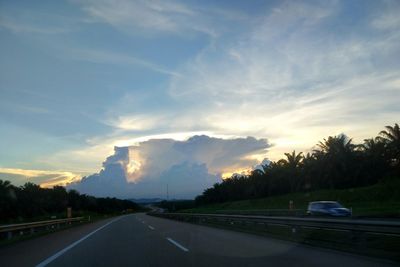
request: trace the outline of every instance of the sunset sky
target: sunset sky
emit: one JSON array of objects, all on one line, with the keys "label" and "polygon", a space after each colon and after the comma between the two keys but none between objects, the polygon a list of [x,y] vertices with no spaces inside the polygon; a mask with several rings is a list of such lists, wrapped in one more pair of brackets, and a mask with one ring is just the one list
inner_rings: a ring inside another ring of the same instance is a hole
[{"label": "sunset sky", "polygon": [[[72,0],[68,1],[0,1],[0,179],[7,179],[18,185],[30,181],[47,186],[76,182],[73,187],[92,194],[128,197],[163,196],[165,183],[175,183],[176,197],[189,198],[199,193],[207,186],[232,173],[251,169],[265,159],[276,160],[291,150],[307,151],[326,136],[344,133],[358,142],[378,134],[383,127],[400,121],[400,1],[176,1]],[[78,183],[86,175],[85,182]]]}]

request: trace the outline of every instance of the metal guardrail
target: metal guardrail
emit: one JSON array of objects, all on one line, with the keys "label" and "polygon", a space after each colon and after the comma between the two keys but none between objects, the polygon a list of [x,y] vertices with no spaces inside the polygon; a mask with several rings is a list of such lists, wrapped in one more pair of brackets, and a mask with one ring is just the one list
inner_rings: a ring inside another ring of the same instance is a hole
[{"label": "metal guardrail", "polygon": [[233,224],[238,223],[255,223],[269,225],[278,225],[292,227],[295,233],[297,228],[308,228],[334,230],[339,230],[350,231],[358,233],[376,233],[381,234],[396,235],[400,236],[400,221],[372,220],[348,219],[309,218],[282,217],[264,216],[235,215],[227,214],[202,214],[180,213],[153,213],[150,215],[186,221],[191,221],[197,223],[205,223],[212,220],[222,222]]},{"label": "metal guardrail", "polygon": [[252,210],[217,210],[216,209],[215,214],[234,215],[253,215],[272,216],[302,216],[306,215],[305,211],[302,209],[254,209]]},{"label": "metal guardrail", "polygon": [[70,223],[74,222],[81,221],[85,218],[83,217],[74,217],[76,218],[61,219],[51,220],[32,222],[28,223],[14,224],[4,225],[0,225],[0,233],[2,233],[6,232],[7,234],[7,238],[10,239],[12,238],[13,232],[17,231],[21,231],[29,229],[31,234],[33,234],[34,233],[36,228],[46,227],[50,226],[55,225],[58,227],[62,224]]}]

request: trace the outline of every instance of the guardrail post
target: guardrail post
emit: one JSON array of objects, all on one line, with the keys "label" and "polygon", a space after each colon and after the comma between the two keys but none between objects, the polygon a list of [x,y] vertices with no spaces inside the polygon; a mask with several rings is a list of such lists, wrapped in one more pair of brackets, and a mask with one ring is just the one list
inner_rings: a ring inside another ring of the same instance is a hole
[{"label": "guardrail post", "polygon": [[8,240],[12,239],[12,231],[8,231],[10,232],[7,232],[7,238]]},{"label": "guardrail post", "polygon": [[34,234],[34,228],[32,228],[34,227],[30,228],[30,233],[33,234]]},{"label": "guardrail post", "polygon": [[291,227],[292,239],[293,237],[296,241],[300,236],[300,227],[295,225]]}]

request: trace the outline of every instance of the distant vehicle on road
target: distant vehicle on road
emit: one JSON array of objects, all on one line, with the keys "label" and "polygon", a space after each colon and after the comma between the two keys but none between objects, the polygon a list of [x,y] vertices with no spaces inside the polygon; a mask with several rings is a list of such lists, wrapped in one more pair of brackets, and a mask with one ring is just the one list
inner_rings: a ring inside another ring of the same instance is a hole
[{"label": "distant vehicle on road", "polygon": [[347,208],[343,207],[339,202],[335,201],[314,201],[316,202],[311,202],[309,203],[307,211],[307,215],[320,216],[325,216],[344,217],[348,217],[352,215],[351,211]]}]

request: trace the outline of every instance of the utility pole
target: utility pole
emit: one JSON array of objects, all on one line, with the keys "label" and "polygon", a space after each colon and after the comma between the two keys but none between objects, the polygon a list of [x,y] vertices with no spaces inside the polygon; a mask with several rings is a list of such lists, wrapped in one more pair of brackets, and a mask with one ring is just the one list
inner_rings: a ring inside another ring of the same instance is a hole
[{"label": "utility pole", "polygon": [[167,185],[167,202],[169,199],[169,195],[168,182]]}]

